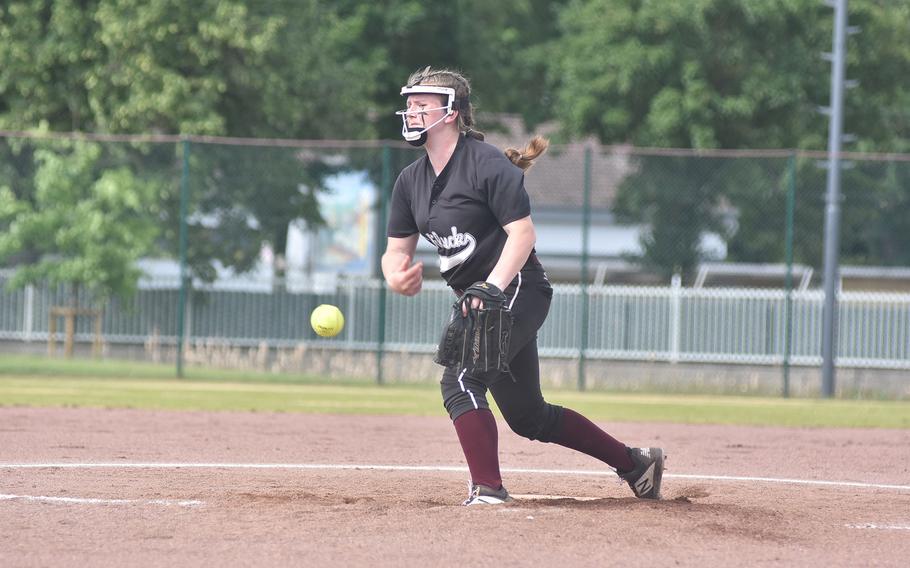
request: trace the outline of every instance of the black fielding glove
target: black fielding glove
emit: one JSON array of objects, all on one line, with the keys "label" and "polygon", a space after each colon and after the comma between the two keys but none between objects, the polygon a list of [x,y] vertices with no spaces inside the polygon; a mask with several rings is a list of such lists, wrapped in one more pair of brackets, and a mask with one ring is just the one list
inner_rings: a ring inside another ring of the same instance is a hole
[{"label": "black fielding glove", "polygon": [[[471,376],[493,372],[509,372],[508,356],[513,318],[503,291],[491,283],[480,281],[471,285],[453,305],[451,317],[444,330],[433,361],[445,367],[455,368],[457,372],[464,371]],[[471,308],[471,300],[474,296],[482,301],[483,308]],[[463,316],[462,306],[467,307],[467,317]]]}]

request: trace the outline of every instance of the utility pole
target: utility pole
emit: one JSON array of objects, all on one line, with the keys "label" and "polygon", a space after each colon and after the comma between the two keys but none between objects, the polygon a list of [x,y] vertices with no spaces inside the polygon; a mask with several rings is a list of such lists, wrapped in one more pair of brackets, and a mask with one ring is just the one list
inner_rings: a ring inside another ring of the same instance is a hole
[{"label": "utility pole", "polygon": [[[824,261],[824,294],[822,353],[822,394],[826,397],[833,397],[835,389],[835,361],[837,346],[837,297],[839,285],[839,249],[841,152],[843,137],[843,106],[845,83],[845,65],[847,26],[847,0],[826,0],[827,5],[834,7],[833,52],[824,56],[832,62],[830,106],[826,111],[830,118],[828,144]],[[849,31],[855,34],[856,28]]]}]

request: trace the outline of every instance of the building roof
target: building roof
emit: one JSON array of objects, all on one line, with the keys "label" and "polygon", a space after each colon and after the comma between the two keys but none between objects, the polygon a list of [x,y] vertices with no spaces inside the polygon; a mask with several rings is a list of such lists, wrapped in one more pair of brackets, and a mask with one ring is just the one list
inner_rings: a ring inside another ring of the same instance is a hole
[{"label": "building roof", "polygon": [[[619,184],[633,169],[628,153],[617,147],[604,148],[592,138],[566,144],[552,144],[547,152],[535,161],[534,166],[527,172],[525,184],[530,196],[533,207],[553,207],[578,208],[584,204],[585,170],[585,150],[591,148],[591,208],[609,209],[615,198]],[[548,138],[557,130],[554,124],[543,124],[534,132],[527,132],[519,115],[492,114],[479,117],[481,123],[495,124],[500,128],[484,131],[487,142],[504,150],[509,147],[522,149],[536,133]]]}]

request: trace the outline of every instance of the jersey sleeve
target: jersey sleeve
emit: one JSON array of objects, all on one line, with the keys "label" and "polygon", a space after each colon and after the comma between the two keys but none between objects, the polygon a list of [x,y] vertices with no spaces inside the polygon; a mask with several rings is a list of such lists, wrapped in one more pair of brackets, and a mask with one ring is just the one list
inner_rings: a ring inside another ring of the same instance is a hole
[{"label": "jersey sleeve", "polygon": [[501,158],[490,158],[481,163],[478,171],[480,184],[486,194],[487,203],[500,225],[503,226],[516,220],[529,216],[531,212],[529,197],[524,185],[524,172],[503,155]]},{"label": "jersey sleeve", "polygon": [[410,204],[411,199],[409,184],[403,180],[404,175],[400,175],[395,183],[392,194],[387,231],[387,236],[397,238],[407,237],[419,232]]}]

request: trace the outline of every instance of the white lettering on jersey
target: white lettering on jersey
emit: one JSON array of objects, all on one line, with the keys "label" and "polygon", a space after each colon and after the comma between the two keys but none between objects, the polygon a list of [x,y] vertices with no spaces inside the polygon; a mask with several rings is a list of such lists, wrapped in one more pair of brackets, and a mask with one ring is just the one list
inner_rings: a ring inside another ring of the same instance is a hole
[{"label": "white lettering on jersey", "polygon": [[474,236],[469,233],[459,233],[456,226],[451,227],[452,234],[444,237],[438,235],[435,231],[428,234],[424,235],[429,242],[438,248],[448,251],[454,249],[464,248],[456,253],[451,255],[439,255],[439,264],[441,272],[446,272],[466,261],[473,253],[476,247],[476,240]]}]

